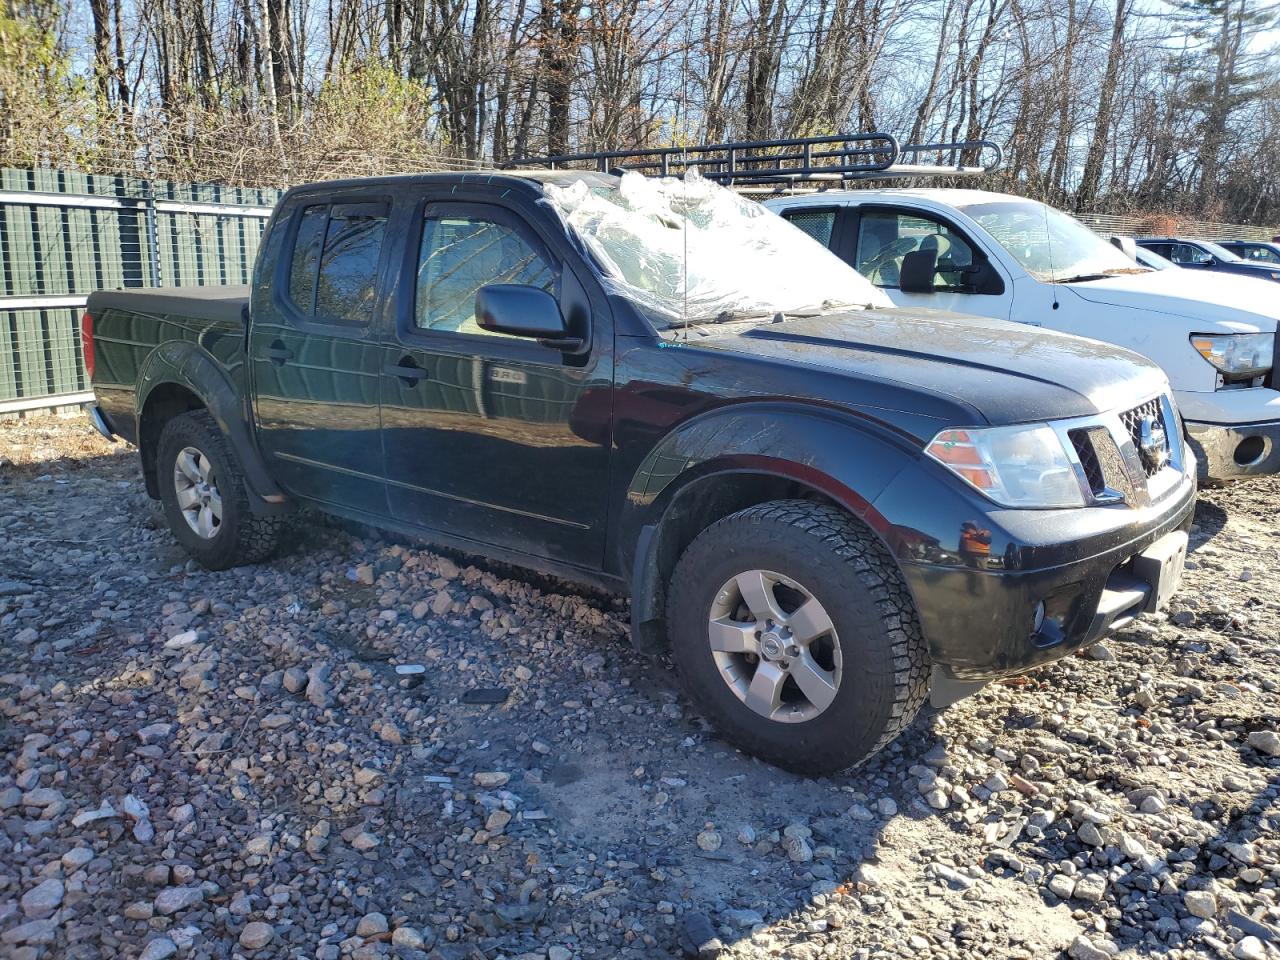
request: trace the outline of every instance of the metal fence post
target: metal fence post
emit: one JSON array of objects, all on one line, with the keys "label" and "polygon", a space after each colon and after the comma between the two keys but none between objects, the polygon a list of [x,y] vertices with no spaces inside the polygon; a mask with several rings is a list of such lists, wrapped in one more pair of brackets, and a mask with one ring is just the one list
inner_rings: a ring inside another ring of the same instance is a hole
[{"label": "metal fence post", "polygon": [[157,229],[157,206],[154,185],[152,181],[144,181],[143,193],[147,209],[147,236],[153,286],[162,286],[162,279]]}]

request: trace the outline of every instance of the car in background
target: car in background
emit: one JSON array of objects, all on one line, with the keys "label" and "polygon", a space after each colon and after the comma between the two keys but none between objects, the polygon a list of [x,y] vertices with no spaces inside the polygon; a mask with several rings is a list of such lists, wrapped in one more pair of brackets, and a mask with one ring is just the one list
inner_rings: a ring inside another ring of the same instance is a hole
[{"label": "car in background", "polygon": [[1222,245],[1209,241],[1178,238],[1152,238],[1144,237],[1135,239],[1139,246],[1154,252],[1183,268],[1236,274],[1280,282],[1280,264],[1271,265],[1244,259]]},{"label": "car in background", "polygon": [[1219,241],[1218,245],[1248,262],[1280,266],[1280,243],[1272,242],[1235,240],[1237,241]]},{"label": "car in background", "polygon": [[[1280,472],[1280,385],[1273,368],[1280,300],[1265,283],[1219,277],[1213,284],[1189,270],[1145,268],[1072,217],[1043,204],[1013,195],[962,189],[881,189],[828,191],[771,198],[764,204],[836,252],[902,307],[932,307],[958,313],[1005,319],[1111,342],[1140,353],[1162,366],[1170,378],[1202,480],[1218,482],[1248,475]],[[1250,276],[1263,271],[1245,266]]]}]

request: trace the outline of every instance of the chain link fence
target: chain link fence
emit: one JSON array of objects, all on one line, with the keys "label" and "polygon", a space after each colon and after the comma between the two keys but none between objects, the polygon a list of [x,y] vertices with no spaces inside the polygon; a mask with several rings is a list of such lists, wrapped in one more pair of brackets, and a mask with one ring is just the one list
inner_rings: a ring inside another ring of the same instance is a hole
[{"label": "chain link fence", "polygon": [[1106,237],[1113,236],[1174,235],[1213,241],[1227,240],[1270,241],[1280,233],[1280,228],[1251,225],[1242,225],[1198,220],[1172,215],[1114,215],[1085,213],[1075,215],[1079,220]]},{"label": "chain link fence", "polygon": [[[276,189],[177,183],[131,177],[52,170],[0,169],[0,415],[82,403],[92,398],[84,369],[79,324],[88,293],[101,288],[248,283],[267,218],[281,191]],[[1207,239],[1271,239],[1275,230],[1165,217],[1085,214],[1079,218],[1103,235],[1172,232]]]}]

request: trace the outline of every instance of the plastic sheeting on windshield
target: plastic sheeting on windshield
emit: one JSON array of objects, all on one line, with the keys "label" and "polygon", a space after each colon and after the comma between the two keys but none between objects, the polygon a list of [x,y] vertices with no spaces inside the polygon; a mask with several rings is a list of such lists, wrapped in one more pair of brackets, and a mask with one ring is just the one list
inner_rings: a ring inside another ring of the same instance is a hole
[{"label": "plastic sheeting on windshield", "polygon": [[728,314],[749,315],[800,312],[821,309],[824,304],[881,307],[892,306],[888,298],[826,248],[763,207],[693,173],[682,178],[650,178],[628,171],[613,185],[577,180],[566,186],[546,185],[545,196],[608,274],[605,282],[617,293],[648,309],[658,321],[709,320]]}]

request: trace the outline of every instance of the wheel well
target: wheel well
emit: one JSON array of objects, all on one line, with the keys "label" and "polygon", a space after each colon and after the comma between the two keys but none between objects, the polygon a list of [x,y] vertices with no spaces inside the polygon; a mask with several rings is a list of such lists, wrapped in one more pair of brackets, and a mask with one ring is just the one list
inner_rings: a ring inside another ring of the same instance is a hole
[{"label": "wheel well", "polygon": [[789,478],[768,474],[735,473],[713,475],[693,482],[679,492],[664,513],[654,534],[655,540],[650,551],[649,589],[644,597],[633,596],[633,642],[645,652],[655,652],[666,646],[665,614],[667,585],[681,555],[697,535],[718,521],[748,507],[776,500],[807,500],[844,509],[824,493]]},{"label": "wheel well", "polygon": [[204,410],[208,407],[194,392],[178,384],[166,383],[158,386],[149,394],[139,419],[139,450],[148,494],[154,499],[159,499],[156,466],[159,439],[165,425],[176,416],[195,410]]}]

